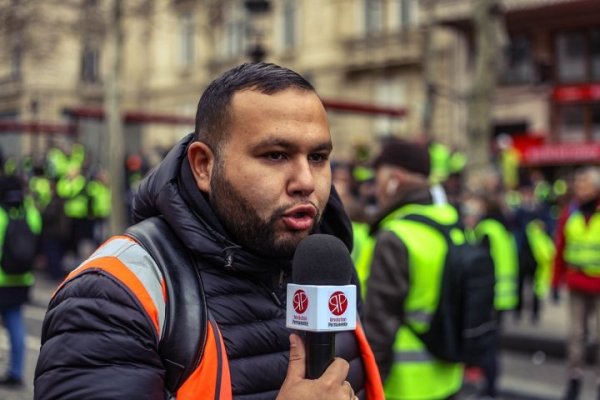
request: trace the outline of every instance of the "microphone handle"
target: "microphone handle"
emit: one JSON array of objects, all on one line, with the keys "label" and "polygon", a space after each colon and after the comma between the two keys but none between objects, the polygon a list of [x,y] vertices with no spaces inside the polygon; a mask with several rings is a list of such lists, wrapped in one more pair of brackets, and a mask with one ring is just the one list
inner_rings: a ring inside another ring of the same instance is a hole
[{"label": "microphone handle", "polygon": [[306,379],[318,379],[333,361],[335,356],[335,332],[306,332],[305,338],[306,358]]}]

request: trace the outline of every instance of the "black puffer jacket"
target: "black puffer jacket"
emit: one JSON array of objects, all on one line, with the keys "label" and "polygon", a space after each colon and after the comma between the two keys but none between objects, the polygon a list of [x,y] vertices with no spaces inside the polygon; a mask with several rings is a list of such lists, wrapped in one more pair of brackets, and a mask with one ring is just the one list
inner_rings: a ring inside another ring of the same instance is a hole
[{"label": "black puffer jacket", "polygon": [[[208,308],[218,324],[224,339],[229,360],[234,397],[241,399],[274,399],[284,379],[288,363],[289,332],[285,327],[285,288],[291,274],[291,261],[262,258],[243,250],[229,239],[205,198],[196,188],[185,155],[187,146],[192,139],[190,135],[180,142],[142,183],[134,204],[134,220],[139,221],[157,215],[162,215],[186,246],[209,267],[202,275]],[[160,358],[156,352],[157,339],[151,324],[133,297],[110,276],[99,273],[95,275],[86,274],[66,284],[52,300],[44,323],[41,352],[36,371],[35,397],[39,399],[106,399],[160,398],[164,372]],[[350,381],[360,398],[364,398],[364,369],[353,333],[344,333],[337,336],[338,354],[351,362]],[[350,223],[334,191],[323,216],[321,232],[335,234],[351,248],[352,238]]]}]

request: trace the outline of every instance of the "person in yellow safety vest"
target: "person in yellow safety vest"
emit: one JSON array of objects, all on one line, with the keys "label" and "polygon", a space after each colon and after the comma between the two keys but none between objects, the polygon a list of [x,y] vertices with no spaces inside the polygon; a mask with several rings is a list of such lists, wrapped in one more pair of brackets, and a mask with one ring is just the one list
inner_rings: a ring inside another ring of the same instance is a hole
[{"label": "person in yellow safety vest", "polygon": [[424,344],[403,321],[409,321],[426,329],[437,306],[447,245],[442,234],[429,227],[410,221],[401,220],[403,216],[409,214],[424,215],[441,224],[450,225],[458,222],[458,212],[450,204],[434,205],[428,181],[430,170],[430,159],[426,147],[399,139],[388,139],[382,146],[381,153],[375,158],[376,178],[376,190],[380,214],[373,228],[376,239],[369,270],[365,303],[365,330],[372,347],[384,384],[386,399],[393,400],[446,399],[456,394],[462,386],[463,368],[462,364],[444,362],[432,356]]},{"label": "person in yellow safety vest", "polygon": [[106,223],[111,211],[111,190],[108,184],[108,179],[106,171],[102,170],[97,173],[95,178],[88,183],[87,188],[87,193],[90,200],[89,204],[90,208],[90,217],[92,218],[93,228],[93,237],[96,244],[98,245],[106,239]]},{"label": "person in yellow safety vest", "polygon": [[86,191],[87,181],[85,177],[79,173],[77,169],[69,170],[66,176],[57,181],[56,190],[57,195],[64,199],[64,212],[66,216],[70,221],[71,231],[71,237],[69,241],[69,250],[73,252],[79,258],[80,245],[84,240],[92,238],[92,224],[89,218],[89,199]]},{"label": "person in yellow safety vest", "polygon": [[[0,379],[0,387],[19,387],[23,385],[24,380],[26,349],[25,343],[26,337],[26,327],[23,320],[22,306],[28,302],[30,290],[34,283],[34,276],[31,270],[34,265],[25,265],[20,273],[8,273],[0,263],[0,313],[4,327],[8,330],[10,343],[10,351],[9,364],[5,376]],[[24,197],[24,189],[17,177],[4,177],[0,176],[0,262],[2,258],[10,216],[13,213],[24,213],[25,220],[30,229],[35,235],[39,235],[41,230],[41,217],[39,212],[35,207],[31,198]],[[20,239],[31,241],[30,236]]]},{"label": "person in yellow safety vest", "polygon": [[6,175],[15,175],[17,172],[17,162],[15,158],[13,157],[8,157],[4,162],[3,169],[3,173]]},{"label": "person in yellow safety vest", "polygon": [[[370,257],[374,244],[374,239],[369,235],[370,225],[366,222],[367,218],[364,206],[360,201],[352,192],[352,187],[355,182],[360,182],[355,175],[356,169],[345,163],[341,162],[336,162],[332,164],[332,182],[336,190],[351,221],[353,233],[353,246],[351,254],[360,284],[360,294],[364,299],[366,291],[366,281],[368,278],[368,265],[364,264],[370,261]],[[371,168],[367,169],[372,172]],[[368,179],[372,178],[371,174]]]},{"label": "person in yellow safety vest", "polygon": [[501,134],[496,139],[500,152],[500,165],[499,165],[502,175],[504,186],[510,190],[516,188],[519,183],[519,174],[520,154],[518,150],[513,147],[513,141],[511,136],[507,134]]},{"label": "person in yellow safety vest", "polygon": [[44,175],[43,169],[39,167],[34,167],[34,176],[31,177],[29,181],[29,190],[32,195],[35,202],[36,206],[42,213],[52,199],[52,192],[51,183],[49,179]]},{"label": "person in yellow safety vest", "polygon": [[432,141],[428,147],[429,156],[431,161],[431,165],[430,180],[432,184],[436,184],[444,182],[450,173],[450,163],[451,153],[448,147],[441,143],[440,142]]},{"label": "person in yellow safety vest", "polygon": [[[517,304],[518,257],[515,239],[513,234],[507,227],[507,223],[502,211],[500,201],[497,196],[482,196],[482,216],[474,227],[472,237],[482,246],[489,249],[495,269],[496,282],[495,287],[494,304],[497,311],[498,325],[498,335],[501,329],[502,313],[514,309]],[[494,344],[482,357],[479,365],[483,371],[486,381],[482,395],[494,398],[497,393],[497,379],[500,373],[498,360],[499,336]]]},{"label": "person in yellow safety vest", "polygon": [[48,173],[50,177],[58,179],[64,177],[68,170],[69,164],[69,159],[62,149],[58,147],[52,147],[48,152],[46,157],[47,167]]},{"label": "person in yellow safety vest", "polygon": [[534,259],[537,265],[535,271],[533,286],[533,292],[538,300],[538,303],[548,295],[551,283],[552,273],[552,264],[556,253],[554,243],[550,235],[546,232],[544,223],[540,220],[535,220],[526,225],[526,234],[532,253]]},{"label": "person in yellow safety vest", "polygon": [[[594,324],[595,330],[589,327],[590,319],[597,319],[600,314],[600,169],[596,167],[587,167],[576,172],[573,188],[575,202],[566,209],[558,224],[556,235],[556,252],[553,281],[553,298],[558,301],[558,289],[565,280],[569,293],[568,316],[567,369],[568,381],[564,399],[575,400],[579,398],[583,377],[583,369],[585,365],[586,344],[589,333],[594,332],[596,337],[600,337],[600,323]],[[600,382],[600,370],[596,369],[596,383]],[[600,385],[596,394],[600,397]],[[600,366],[600,357],[595,363]]]},{"label": "person in yellow safety vest", "polygon": [[368,223],[364,222],[357,222],[353,221],[352,223],[354,244],[353,245],[353,249],[351,254],[359,280],[362,299],[366,298],[367,283],[370,271],[370,264],[375,243],[374,239],[370,234],[370,227]]},{"label": "person in yellow safety vest", "polygon": [[67,171],[77,170],[82,171],[84,166],[85,158],[85,148],[82,144],[78,143],[73,143],[70,154],[67,159]]}]

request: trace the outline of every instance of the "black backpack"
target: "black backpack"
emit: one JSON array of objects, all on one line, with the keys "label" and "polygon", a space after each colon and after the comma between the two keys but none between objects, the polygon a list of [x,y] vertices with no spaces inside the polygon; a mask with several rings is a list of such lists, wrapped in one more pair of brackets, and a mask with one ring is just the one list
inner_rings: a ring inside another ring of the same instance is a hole
[{"label": "black backpack", "polygon": [[38,253],[39,235],[33,232],[27,221],[25,206],[21,206],[8,208],[6,210],[8,221],[4,235],[4,242],[2,248],[2,255],[0,261],[0,265],[5,274],[12,275],[20,275],[31,271],[33,267],[37,253]]},{"label": "black backpack", "polygon": [[497,332],[497,320],[494,302],[495,270],[489,251],[480,246],[467,243],[455,244],[451,236],[452,229],[461,229],[456,225],[452,226],[442,225],[427,217],[420,215],[408,215],[403,218],[421,223],[434,228],[443,234],[448,247],[443,273],[441,291],[438,304],[427,331],[422,333],[415,332],[424,343],[430,353],[440,360],[471,364],[475,364],[494,343]]},{"label": "black backpack", "polygon": [[173,398],[179,388],[197,367],[201,361],[207,334],[207,324],[210,323],[200,273],[200,266],[196,263],[194,258],[165,221],[159,217],[153,217],[128,228],[125,233],[139,243],[151,256],[157,264],[161,271],[165,282],[168,300],[166,307],[164,331],[159,346],[159,351],[166,370],[165,381],[165,388]]}]

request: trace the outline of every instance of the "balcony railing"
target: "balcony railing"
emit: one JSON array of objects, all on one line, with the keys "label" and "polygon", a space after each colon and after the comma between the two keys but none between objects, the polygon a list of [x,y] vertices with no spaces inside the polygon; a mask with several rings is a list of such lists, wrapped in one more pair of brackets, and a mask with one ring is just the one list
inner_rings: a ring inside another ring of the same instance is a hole
[{"label": "balcony railing", "polygon": [[423,55],[422,44],[422,35],[421,31],[417,29],[397,32],[372,34],[346,39],[343,44],[346,57],[346,62],[348,70],[361,70],[375,68],[416,64],[421,64]]}]

